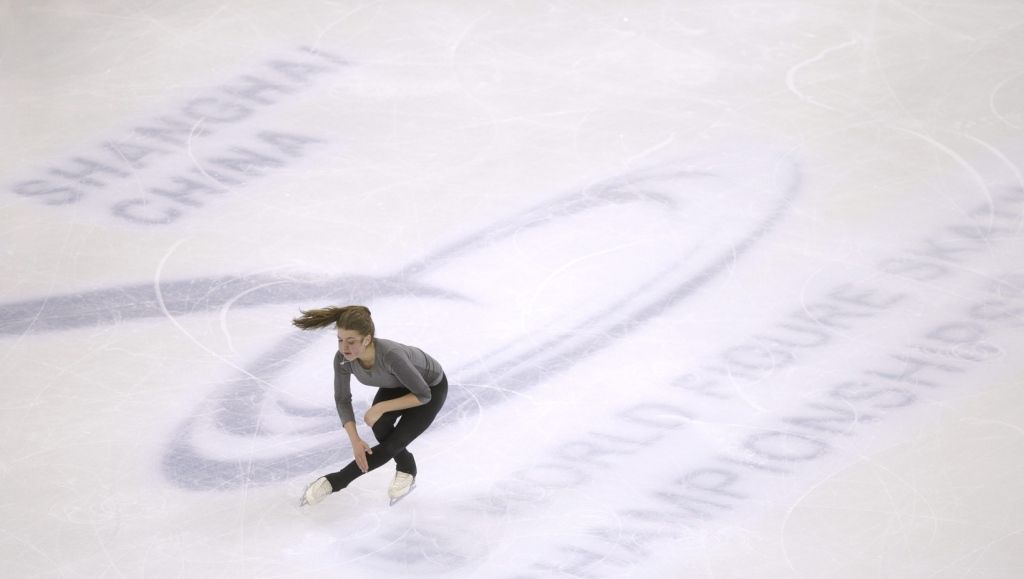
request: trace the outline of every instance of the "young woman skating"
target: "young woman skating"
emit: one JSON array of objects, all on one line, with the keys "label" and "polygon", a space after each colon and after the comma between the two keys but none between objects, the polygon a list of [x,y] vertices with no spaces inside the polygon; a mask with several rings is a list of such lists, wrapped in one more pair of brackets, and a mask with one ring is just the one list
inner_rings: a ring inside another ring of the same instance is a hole
[{"label": "young woman skating", "polygon": [[[396,466],[396,474],[389,489],[392,504],[412,490],[417,474],[416,461],[406,447],[427,429],[443,406],[449,385],[439,362],[418,348],[376,337],[370,309],[355,305],[344,307],[328,307],[306,311],[292,321],[294,325],[304,330],[336,326],[338,339],[338,351],[334,357],[334,396],[339,417],[351,443],[354,460],[339,471],[318,478],[309,485],[301,498],[300,505],[316,504],[332,493],[347,487],[354,479],[394,459]],[[368,411],[364,414],[364,421],[371,428],[379,444],[371,448],[358,434],[354,415],[350,385],[352,375],[362,384],[379,388]]]}]

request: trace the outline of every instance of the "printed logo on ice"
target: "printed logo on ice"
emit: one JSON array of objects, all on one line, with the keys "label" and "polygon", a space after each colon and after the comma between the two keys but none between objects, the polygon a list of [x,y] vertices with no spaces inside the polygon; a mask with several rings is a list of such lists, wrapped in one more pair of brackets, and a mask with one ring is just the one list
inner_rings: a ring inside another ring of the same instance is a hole
[{"label": "printed logo on ice", "polygon": [[269,129],[268,115],[316,86],[325,76],[337,74],[350,64],[342,58],[303,46],[291,52],[265,61],[260,68],[200,95],[194,96],[168,113],[147,119],[108,137],[90,149],[73,151],[67,158],[7,187],[12,193],[51,206],[82,205],[99,208],[120,222],[141,225],[169,225],[206,206],[212,199],[264,179],[310,155],[310,148],[321,147],[328,139],[295,128],[293,119],[280,124],[287,129]]}]

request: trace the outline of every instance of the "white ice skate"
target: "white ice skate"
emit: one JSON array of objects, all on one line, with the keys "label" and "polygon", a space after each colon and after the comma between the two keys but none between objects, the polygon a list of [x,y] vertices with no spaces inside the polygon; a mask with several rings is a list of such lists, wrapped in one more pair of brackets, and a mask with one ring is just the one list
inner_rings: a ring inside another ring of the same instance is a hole
[{"label": "white ice skate", "polygon": [[415,487],[415,477],[410,474],[401,472],[397,472],[389,488],[388,492],[390,500],[389,506],[393,505],[411,492]]},{"label": "white ice skate", "polygon": [[333,492],[330,482],[324,477],[320,477],[310,484],[305,491],[300,501],[300,506],[316,504],[322,500]]}]

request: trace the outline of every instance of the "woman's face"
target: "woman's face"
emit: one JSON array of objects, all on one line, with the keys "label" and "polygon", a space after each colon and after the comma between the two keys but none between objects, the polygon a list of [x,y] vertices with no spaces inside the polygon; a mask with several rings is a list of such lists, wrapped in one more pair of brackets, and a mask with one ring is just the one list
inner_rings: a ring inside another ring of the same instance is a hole
[{"label": "woman's face", "polygon": [[361,356],[369,345],[371,340],[368,336],[364,336],[353,330],[338,328],[337,332],[338,340],[338,350],[347,361],[351,361]]}]

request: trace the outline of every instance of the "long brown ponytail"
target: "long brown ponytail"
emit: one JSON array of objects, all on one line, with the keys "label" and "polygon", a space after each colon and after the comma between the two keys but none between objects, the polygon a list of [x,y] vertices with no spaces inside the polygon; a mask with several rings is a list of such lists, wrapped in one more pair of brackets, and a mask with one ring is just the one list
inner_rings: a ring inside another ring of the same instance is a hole
[{"label": "long brown ponytail", "polygon": [[332,306],[323,308],[307,310],[300,310],[302,315],[292,320],[293,325],[304,330],[323,328],[335,323],[338,328],[355,331],[364,336],[374,337],[375,329],[370,310],[364,306],[356,305],[342,307]]}]

